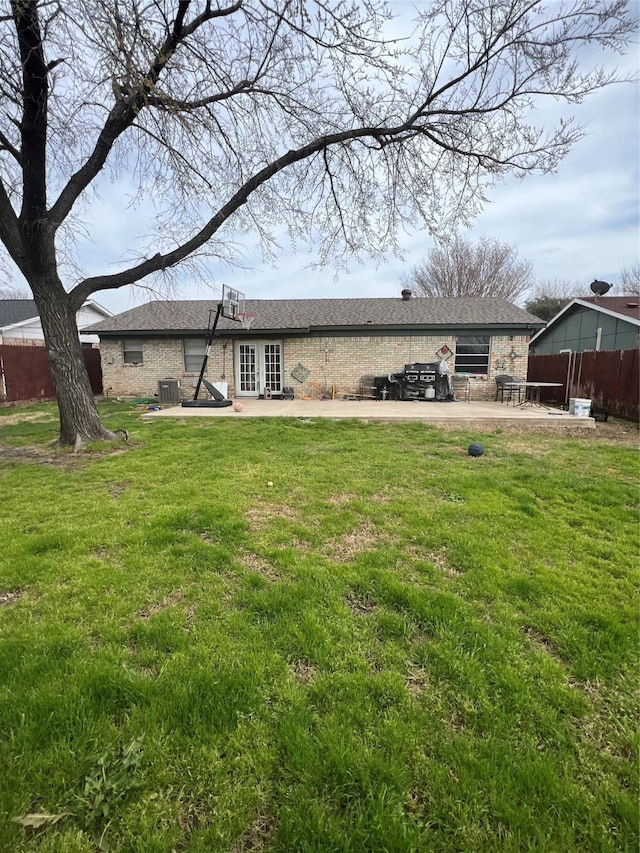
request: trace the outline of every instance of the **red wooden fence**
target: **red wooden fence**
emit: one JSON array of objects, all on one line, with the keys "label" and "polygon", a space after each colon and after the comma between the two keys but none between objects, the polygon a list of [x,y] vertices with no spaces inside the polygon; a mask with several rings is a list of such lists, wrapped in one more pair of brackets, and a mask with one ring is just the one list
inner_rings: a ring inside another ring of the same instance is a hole
[{"label": "red wooden fence", "polygon": [[530,356],[528,364],[528,381],[562,382],[562,388],[544,389],[550,393],[544,397],[547,402],[567,403],[570,397],[591,399],[592,405],[608,409],[611,415],[634,420],[640,420],[640,383],[638,350],[625,350]]},{"label": "red wooden fence", "polygon": [[[46,348],[38,346],[24,346],[0,345],[0,402],[12,402],[51,398],[55,396],[53,381],[49,371]],[[100,351],[96,349],[82,349],[93,392],[97,395],[103,394]]]},{"label": "red wooden fence", "polygon": [[83,353],[92,389],[94,395],[103,395],[103,378],[101,364],[101,357],[99,349],[91,348],[83,348]]}]

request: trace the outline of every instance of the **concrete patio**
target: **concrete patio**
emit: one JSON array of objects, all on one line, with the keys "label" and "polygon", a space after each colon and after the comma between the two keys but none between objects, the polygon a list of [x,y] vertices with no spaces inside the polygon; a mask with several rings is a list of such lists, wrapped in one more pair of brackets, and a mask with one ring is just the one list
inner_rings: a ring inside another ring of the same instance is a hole
[{"label": "concrete patio", "polygon": [[221,408],[194,408],[175,406],[164,408],[159,411],[144,411],[143,418],[181,417],[231,418],[240,419],[267,417],[346,419],[356,419],[366,422],[422,422],[437,425],[449,425],[470,423],[503,426],[508,424],[555,428],[595,429],[594,419],[587,417],[575,417],[567,412],[544,406],[515,406],[493,401],[450,402],[444,403],[425,401],[323,400],[310,400],[298,399],[290,400],[245,398],[237,401],[243,405],[242,412],[236,412],[232,406]]}]

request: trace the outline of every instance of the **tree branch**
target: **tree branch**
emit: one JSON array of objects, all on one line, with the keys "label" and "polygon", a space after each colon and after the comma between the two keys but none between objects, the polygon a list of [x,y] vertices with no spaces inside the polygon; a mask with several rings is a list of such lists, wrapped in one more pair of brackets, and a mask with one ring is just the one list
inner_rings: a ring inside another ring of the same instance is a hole
[{"label": "tree branch", "polygon": [[0,179],[0,241],[6,248],[12,258],[19,268],[23,270],[24,251],[18,219],[11,203],[10,199],[3,182]]},{"label": "tree branch", "polygon": [[409,128],[404,124],[397,127],[387,128],[365,127],[323,136],[295,150],[291,150],[259,171],[242,186],[231,198],[203,227],[198,233],[172,251],[163,254],[159,253],[137,265],[115,274],[87,278],[70,291],[71,298],[78,307],[92,294],[101,290],[109,290],[136,283],[146,276],[173,266],[201,248],[239,208],[247,202],[252,193],[286,168],[330,147],[370,137],[401,135]]},{"label": "tree branch", "polygon": [[148,105],[150,95],[167,65],[174,54],[179,44],[210,20],[232,14],[242,7],[242,0],[222,9],[213,10],[208,3],[205,10],[189,24],[185,25],[184,20],[191,0],[180,0],[174,22],[162,45],[157,51],[146,75],[142,75],[135,90],[131,90],[124,96],[120,93],[118,101],[111,110],[101,131],[93,151],[83,165],[69,180],[51,209],[51,220],[54,228],[58,228],[68,215],[79,196],[91,183],[103,167],[115,142],[133,123],[138,113]]},{"label": "tree branch", "polygon": [[47,71],[41,34],[36,0],[12,0],[11,5],[19,48],[22,68],[23,104],[22,119],[20,123],[21,139],[21,158],[23,169],[23,193],[20,220],[24,225],[40,228],[46,216],[46,156],[48,89]]},{"label": "tree branch", "polygon": [[252,85],[252,81],[242,80],[227,91],[218,93],[192,101],[180,100],[160,94],[150,95],[147,99],[148,106],[160,109],[174,111],[187,112],[197,110],[231,98],[241,93],[249,91],[253,94],[257,91]]},{"label": "tree branch", "polygon": [[0,131],[0,150],[5,150],[12,155],[19,165],[22,165],[23,159],[20,151],[14,147],[10,141],[2,131]]}]

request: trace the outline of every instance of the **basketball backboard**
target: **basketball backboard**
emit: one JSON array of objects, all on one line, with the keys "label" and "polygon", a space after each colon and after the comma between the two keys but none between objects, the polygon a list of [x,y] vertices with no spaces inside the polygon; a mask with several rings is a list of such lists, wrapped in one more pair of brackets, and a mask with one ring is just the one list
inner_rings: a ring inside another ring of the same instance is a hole
[{"label": "basketball backboard", "polygon": [[222,292],[222,316],[231,319],[237,319],[238,315],[245,313],[245,297],[244,293],[227,285],[223,285]]}]

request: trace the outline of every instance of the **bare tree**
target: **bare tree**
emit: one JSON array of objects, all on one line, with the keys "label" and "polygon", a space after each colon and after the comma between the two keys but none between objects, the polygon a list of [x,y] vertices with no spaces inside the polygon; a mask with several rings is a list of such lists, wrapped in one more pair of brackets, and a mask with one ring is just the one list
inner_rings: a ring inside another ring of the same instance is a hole
[{"label": "bare tree", "polygon": [[619,286],[620,295],[640,296],[640,263],[636,263],[625,266],[621,270],[619,278]]},{"label": "bare tree", "polygon": [[548,321],[552,318],[576,296],[580,293],[584,286],[566,279],[540,280],[529,294],[525,306],[526,310],[543,320]]},{"label": "bare tree", "polygon": [[0,300],[30,299],[32,299],[31,293],[28,290],[10,287],[0,287]]},{"label": "bare tree", "polygon": [[402,281],[407,286],[416,288],[421,295],[435,297],[498,297],[514,301],[533,284],[533,269],[530,261],[518,259],[517,248],[484,236],[475,244],[456,233],[452,238],[440,240],[422,264],[415,267]]},{"label": "bare tree", "polygon": [[[597,45],[613,52],[624,49],[635,29],[624,0],[430,0],[413,21],[392,19],[396,6],[379,0],[89,0],[1,0],[0,17],[0,241],[30,286],[39,310],[60,412],[60,440],[67,445],[109,436],[98,417],[78,342],[75,313],[91,293],[125,286],[162,273],[202,251],[226,258],[235,233],[253,229],[268,248],[273,237],[268,228],[285,224],[293,240],[310,233],[320,239],[320,261],[329,261],[342,251],[381,253],[394,247],[396,229],[404,220],[444,231],[469,220],[481,207],[486,184],[506,174],[552,171],[583,131],[569,119],[555,128],[538,128],[528,120],[532,107],[545,96],[572,104],[613,81],[615,75],[579,65],[581,49]],[[87,224],[93,195],[105,176],[130,181],[134,191],[155,201],[159,219],[149,225],[147,246],[122,247],[140,254],[135,261],[100,275],[86,277],[73,238]]]}]

